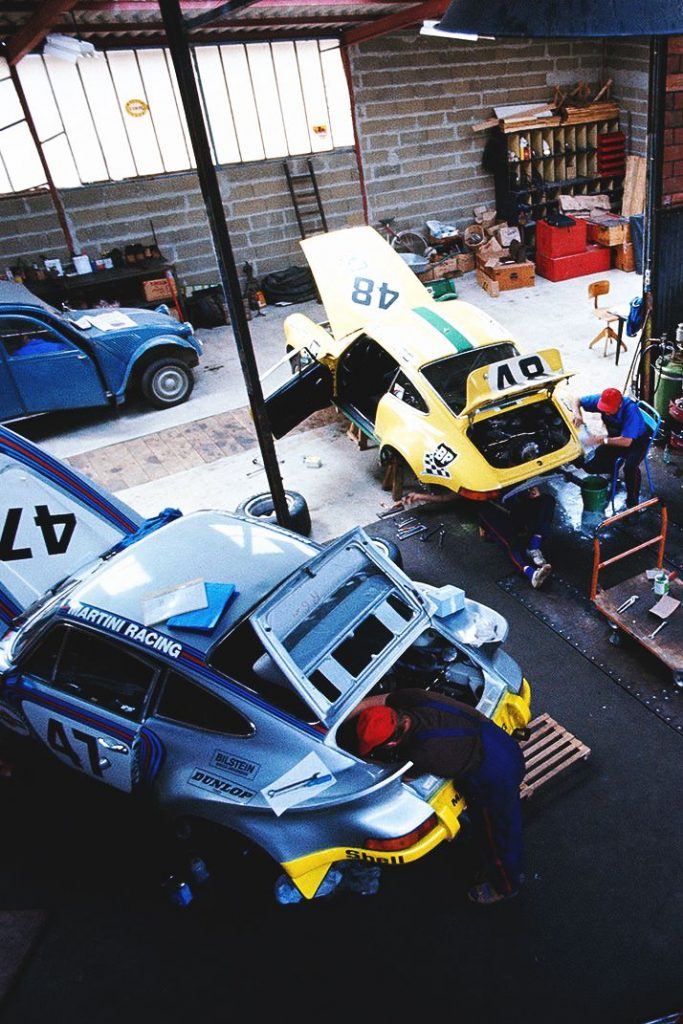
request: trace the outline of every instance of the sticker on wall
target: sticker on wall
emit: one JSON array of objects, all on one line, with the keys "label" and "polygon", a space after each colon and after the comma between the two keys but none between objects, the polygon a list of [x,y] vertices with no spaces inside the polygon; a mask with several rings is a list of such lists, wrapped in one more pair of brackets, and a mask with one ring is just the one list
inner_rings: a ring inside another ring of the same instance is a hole
[{"label": "sticker on wall", "polygon": [[148,111],[149,107],[145,100],[134,98],[128,100],[125,104],[125,110],[131,117],[140,117],[145,115]]},{"label": "sticker on wall", "polygon": [[423,471],[425,475],[437,476],[445,478],[450,478],[450,473],[447,468],[449,464],[453,462],[458,455],[444,443],[440,443],[433,451],[425,453]]},{"label": "sticker on wall", "polygon": [[317,136],[322,137],[326,136],[328,132],[328,128],[327,124],[315,124],[311,126],[313,134]]},{"label": "sticker on wall", "polygon": [[260,791],[277,816],[281,815],[287,808],[301,803],[320,793],[334,784],[336,780],[325,764],[315,753],[311,752],[291,769],[270,783]]}]

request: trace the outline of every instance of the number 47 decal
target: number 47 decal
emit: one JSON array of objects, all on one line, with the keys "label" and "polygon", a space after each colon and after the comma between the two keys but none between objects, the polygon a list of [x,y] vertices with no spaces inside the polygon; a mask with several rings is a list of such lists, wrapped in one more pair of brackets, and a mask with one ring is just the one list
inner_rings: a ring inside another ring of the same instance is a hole
[{"label": "number 47 decal", "polygon": [[[43,544],[48,555],[60,555],[67,551],[76,526],[76,516],[72,513],[52,514],[46,505],[35,505],[34,510],[33,522],[42,536]],[[16,547],[17,537],[22,515],[30,513],[20,507],[8,508],[0,537],[0,560],[4,562],[34,558],[32,547]]]}]

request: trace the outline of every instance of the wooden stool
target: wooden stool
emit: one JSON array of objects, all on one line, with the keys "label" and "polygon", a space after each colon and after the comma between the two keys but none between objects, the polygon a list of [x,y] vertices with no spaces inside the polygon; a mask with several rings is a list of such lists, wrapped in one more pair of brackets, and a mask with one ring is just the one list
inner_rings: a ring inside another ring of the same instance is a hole
[{"label": "wooden stool", "polygon": [[351,421],[345,435],[355,442],[360,450],[366,450],[368,447],[368,438],[358,426]]},{"label": "wooden stool", "polygon": [[403,493],[405,464],[403,460],[400,456],[393,456],[387,464],[382,484],[383,490],[391,491],[393,500],[397,502],[401,500]]}]

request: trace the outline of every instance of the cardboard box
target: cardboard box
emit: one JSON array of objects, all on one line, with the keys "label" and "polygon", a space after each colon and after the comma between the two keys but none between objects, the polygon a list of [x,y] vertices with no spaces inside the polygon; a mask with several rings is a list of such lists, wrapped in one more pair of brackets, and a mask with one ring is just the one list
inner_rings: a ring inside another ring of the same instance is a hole
[{"label": "cardboard box", "polygon": [[622,244],[625,241],[630,241],[630,226],[627,219],[614,216],[614,217],[596,219],[592,218],[587,221],[587,233],[588,241],[597,244],[608,247]]},{"label": "cardboard box", "polygon": [[145,300],[149,302],[172,298],[172,293],[170,284],[166,278],[157,278],[159,279],[144,280],[142,284]]},{"label": "cardboard box", "polygon": [[539,220],[536,225],[536,253],[553,258],[586,252],[587,242],[587,221],[576,218],[575,225],[566,227],[559,227],[551,225],[543,220]]},{"label": "cardboard box", "polygon": [[419,279],[424,283],[445,279],[451,277],[458,272],[458,255],[439,260],[430,265],[426,270],[418,274]]},{"label": "cardboard box", "polygon": [[528,260],[522,263],[499,264],[492,266],[486,265],[482,268],[482,272],[497,283],[500,291],[516,289],[526,287],[533,287],[535,283],[535,264]]},{"label": "cardboard box", "polygon": [[482,269],[478,268],[476,274],[478,284],[492,297],[499,297],[500,289],[498,282],[484,272]]},{"label": "cardboard box", "polygon": [[626,241],[619,246],[613,247],[615,268],[627,272],[633,272],[635,269],[635,259],[633,243]]},{"label": "cardboard box", "polygon": [[536,269],[539,275],[555,282],[595,273],[610,269],[611,265],[611,249],[598,245],[589,245],[584,253],[557,257],[549,257],[536,253]]},{"label": "cardboard box", "polygon": [[473,253],[463,253],[456,256],[457,269],[461,273],[466,273],[475,270],[475,257]]}]

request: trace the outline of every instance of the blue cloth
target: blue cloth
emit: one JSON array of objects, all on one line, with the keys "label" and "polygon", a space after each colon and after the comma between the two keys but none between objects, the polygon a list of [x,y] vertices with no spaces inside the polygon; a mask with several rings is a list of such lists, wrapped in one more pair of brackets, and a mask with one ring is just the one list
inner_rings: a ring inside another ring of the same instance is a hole
[{"label": "blue cloth", "polygon": [[32,355],[49,354],[68,349],[69,345],[65,342],[43,338],[30,338],[24,345],[13,353],[13,357],[20,357]]},{"label": "blue cloth", "polygon": [[587,412],[599,412],[602,418],[608,433],[610,437],[623,436],[634,440],[648,434],[648,427],[636,402],[628,396],[624,396],[620,406],[615,414],[611,415],[599,411],[597,406],[601,396],[600,394],[585,395],[579,399],[580,406]]}]

